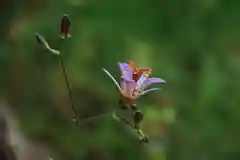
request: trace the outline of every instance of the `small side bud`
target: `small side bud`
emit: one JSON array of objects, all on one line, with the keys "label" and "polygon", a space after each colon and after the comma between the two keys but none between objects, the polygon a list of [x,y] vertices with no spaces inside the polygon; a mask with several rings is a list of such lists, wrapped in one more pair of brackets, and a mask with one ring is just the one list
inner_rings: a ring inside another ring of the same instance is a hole
[{"label": "small side bud", "polygon": [[139,137],[139,141],[143,143],[149,143],[149,139],[147,135],[143,135],[145,136]]},{"label": "small side bud", "polygon": [[143,119],[143,113],[139,110],[138,110],[134,113],[133,117],[135,126],[138,128],[139,128],[139,125],[140,123]]},{"label": "small side bud", "polygon": [[56,55],[59,55],[60,53],[60,51],[56,50],[51,48],[45,39],[41,34],[37,33],[36,32],[35,36],[38,43],[44,47],[44,49],[45,49]]},{"label": "small side bud", "polygon": [[44,46],[44,48],[47,48],[45,49],[49,48],[49,46],[47,42],[43,36],[41,34],[37,33],[35,35],[36,39],[39,44]]},{"label": "small side bud", "polygon": [[61,20],[61,39],[71,38],[70,29],[71,21],[68,14],[64,14]]}]

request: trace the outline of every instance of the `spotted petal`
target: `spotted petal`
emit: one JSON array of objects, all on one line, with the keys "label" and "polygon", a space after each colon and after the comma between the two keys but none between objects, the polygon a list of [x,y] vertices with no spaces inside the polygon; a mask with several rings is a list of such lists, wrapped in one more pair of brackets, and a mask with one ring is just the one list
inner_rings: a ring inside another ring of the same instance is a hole
[{"label": "spotted petal", "polygon": [[132,80],[133,71],[130,67],[129,69],[129,65],[126,63],[119,63],[119,65],[122,75],[124,78],[124,79],[128,80]]}]

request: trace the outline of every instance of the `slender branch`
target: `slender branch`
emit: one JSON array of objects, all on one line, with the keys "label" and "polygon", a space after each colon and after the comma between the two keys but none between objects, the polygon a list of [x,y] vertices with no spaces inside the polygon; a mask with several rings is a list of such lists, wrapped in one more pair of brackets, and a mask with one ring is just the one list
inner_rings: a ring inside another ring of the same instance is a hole
[{"label": "slender branch", "polygon": [[64,75],[65,81],[66,86],[67,86],[69,97],[71,103],[72,109],[74,113],[75,117],[75,121],[77,125],[79,123],[79,119],[76,108],[75,109],[75,105],[73,97],[72,91],[69,80],[67,72],[64,61],[62,57],[63,52],[64,52],[63,48],[63,44],[64,40],[62,40],[61,43],[60,54],[59,56],[61,64],[62,71]]},{"label": "slender branch", "polygon": [[141,137],[145,137],[145,134],[135,125],[130,122],[126,119],[116,114],[115,115],[116,117],[124,123],[128,125],[132,128],[137,131],[138,135]]},{"label": "slender branch", "polygon": [[104,113],[94,116],[84,119],[80,121],[79,120],[79,124],[89,123],[90,122],[98,119],[110,114],[111,113],[108,112]]}]

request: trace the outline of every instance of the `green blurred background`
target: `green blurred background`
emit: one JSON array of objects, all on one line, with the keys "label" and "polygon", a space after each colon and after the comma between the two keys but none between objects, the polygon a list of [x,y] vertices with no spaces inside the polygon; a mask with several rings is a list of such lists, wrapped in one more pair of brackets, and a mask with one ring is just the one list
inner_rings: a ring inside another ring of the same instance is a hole
[{"label": "green blurred background", "polygon": [[[0,93],[2,100],[7,101],[10,107],[18,116],[22,132],[32,141],[42,143],[48,147],[51,156],[55,159],[77,160],[81,159],[92,160],[102,159],[107,160],[214,160],[240,160],[240,97],[240,1],[200,0],[68,0],[27,0],[23,1],[9,0],[2,0],[1,4],[0,49]],[[76,105],[82,120],[106,112],[110,112],[117,108],[118,93],[116,88],[110,79],[100,69],[106,67],[114,76],[119,78],[120,74],[117,62],[133,60],[140,66],[153,68],[153,76],[160,77],[166,80],[168,84],[159,86],[163,91],[148,94],[137,101],[139,106],[143,111],[145,118],[143,125],[144,132],[150,136],[150,144],[142,145],[129,127],[115,121],[109,116],[76,127],[70,119],[73,115],[58,58],[42,49],[35,40],[35,32],[41,33],[53,48],[59,49],[60,20],[63,13],[68,13],[72,21],[71,31],[72,37],[65,43],[63,56],[65,61],[71,83]]]}]

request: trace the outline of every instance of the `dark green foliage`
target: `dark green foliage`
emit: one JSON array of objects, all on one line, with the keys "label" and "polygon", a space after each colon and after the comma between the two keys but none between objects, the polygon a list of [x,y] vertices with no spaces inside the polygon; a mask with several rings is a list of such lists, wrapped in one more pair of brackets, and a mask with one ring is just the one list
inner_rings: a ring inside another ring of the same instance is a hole
[{"label": "dark green foliage", "polygon": [[[48,143],[53,150],[54,155],[76,159],[89,159],[140,160],[153,159],[160,160],[166,157],[171,160],[237,160],[240,156],[240,120],[239,116],[240,110],[240,56],[239,52],[240,30],[240,8],[239,1],[189,0],[138,0],[80,0],[63,0],[24,2],[20,5],[16,0],[6,8],[11,8],[11,13],[5,10],[1,17],[2,21],[0,47],[0,94],[9,100],[12,108],[19,114],[23,131],[31,138]],[[149,145],[142,145],[136,139],[129,128],[112,120],[110,115],[77,128],[69,119],[73,116],[68,99],[68,95],[59,63],[55,56],[43,50],[38,46],[34,37],[35,32],[39,31],[53,48],[59,49],[58,41],[60,32],[59,24],[62,13],[68,13],[72,20],[71,31],[72,38],[67,41],[64,47],[65,51],[63,57],[65,61],[74,94],[77,109],[81,119],[117,109],[119,94],[113,83],[101,73],[101,67],[108,68],[118,80],[121,76],[116,62],[133,60],[142,67],[153,67],[153,76],[161,77],[167,81],[169,85],[162,85],[163,90],[141,98],[138,103],[144,114],[144,131],[149,135],[150,141]],[[163,114],[161,107],[172,107],[175,111],[177,116],[171,127],[160,120]],[[171,144],[165,145],[160,139],[151,144],[151,138],[156,132],[159,137],[168,135]],[[146,109],[152,107],[156,115]]]}]

